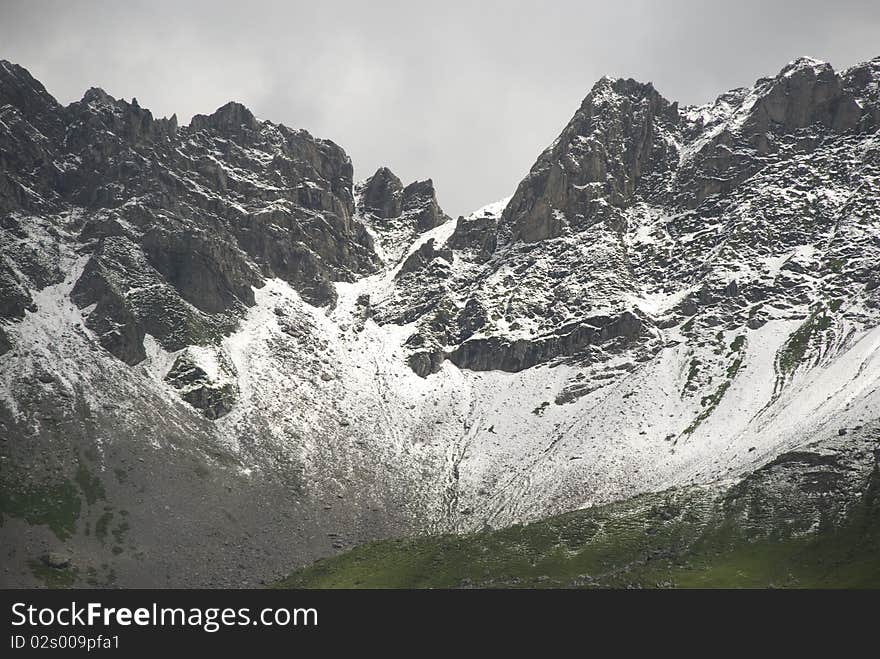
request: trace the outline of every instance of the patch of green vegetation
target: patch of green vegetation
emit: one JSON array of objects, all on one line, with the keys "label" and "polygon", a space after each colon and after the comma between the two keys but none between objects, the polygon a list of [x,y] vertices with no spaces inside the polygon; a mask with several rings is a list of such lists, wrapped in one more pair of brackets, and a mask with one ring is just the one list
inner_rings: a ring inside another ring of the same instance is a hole
[{"label": "patch of green vegetation", "polygon": [[695,357],[691,359],[691,360],[685,384],[682,393],[684,393],[690,389],[696,378],[699,373],[701,361]]},{"label": "patch of green vegetation", "polygon": [[734,378],[740,369],[742,365],[743,358],[739,355],[728,367],[726,371],[728,381],[725,383],[729,385],[730,381]]},{"label": "patch of green vegetation", "polygon": [[731,383],[729,379],[723,382],[713,393],[701,398],[701,404],[704,408],[689,426],[683,431],[682,435],[690,435],[698,428],[700,424],[710,416],[718,405],[728,389]]},{"label": "patch of green vegetation", "polygon": [[820,333],[831,326],[833,320],[827,314],[822,306],[814,310],[801,326],[793,332],[777,354],[778,372],[783,375],[787,375],[793,372],[802,362],[806,354],[812,339]]},{"label": "patch of green vegetation", "polygon": [[125,535],[129,531],[130,527],[127,521],[123,520],[112,530],[112,534],[117,544],[119,545],[123,544]]},{"label": "patch of green vegetation", "polygon": [[637,497],[628,501],[583,510],[525,525],[464,535],[439,535],[375,542],[303,568],[275,585],[280,588],[369,588],[548,587],[759,587],[880,587],[880,519],[875,510],[858,511],[837,526],[829,526],[809,535],[755,536],[741,527],[737,513],[725,509],[717,495],[695,488]]},{"label": "patch of green vegetation", "polygon": [[731,344],[730,348],[730,352],[739,352],[743,349],[745,342],[745,335],[738,335]]},{"label": "patch of green vegetation", "polygon": [[105,542],[110,524],[113,518],[113,513],[107,509],[95,523],[95,536],[100,540],[102,544]]},{"label": "patch of green vegetation", "polygon": [[51,589],[70,588],[76,583],[79,575],[77,569],[72,566],[60,569],[51,567],[41,560],[29,560],[28,565],[33,575],[44,583],[46,587]]},{"label": "patch of green vegetation", "polygon": [[683,431],[682,435],[689,435],[693,433],[701,423],[707,419],[714,411],[726,393],[737,374],[742,366],[743,360],[742,352],[745,344],[745,337],[742,335],[738,335],[731,344],[731,352],[734,356],[733,361],[727,366],[726,373],[727,378],[722,382],[714,392],[701,398],[701,404],[704,409],[700,413],[688,427]]},{"label": "patch of green vegetation", "polygon": [[724,348],[724,331],[718,331],[715,336],[716,344],[717,344],[713,351],[714,354],[719,355],[723,354]]},{"label": "patch of green vegetation", "polygon": [[128,477],[128,472],[124,469],[118,468],[114,470],[115,476],[119,484],[124,484]]},{"label": "patch of green vegetation", "polygon": [[81,460],[79,460],[75,476],[75,480],[85,496],[88,505],[94,505],[99,499],[102,500],[106,498],[104,487],[100,479],[92,473],[86,464]]},{"label": "patch of green vegetation", "polygon": [[838,298],[830,301],[829,305],[829,309],[833,312],[837,312],[841,307],[843,303],[843,298]]},{"label": "patch of green vegetation", "polygon": [[844,261],[843,259],[834,257],[827,260],[827,264],[828,270],[834,273],[838,273],[842,272]]},{"label": "patch of green vegetation", "polygon": [[117,577],[115,571],[106,564],[102,564],[101,569],[104,573],[103,577],[96,568],[90,566],[87,570],[87,576],[85,580],[86,584],[93,587],[111,587],[116,581]]},{"label": "patch of green vegetation", "polygon": [[0,522],[6,516],[22,519],[32,525],[47,525],[60,540],[65,540],[74,534],[82,506],[82,501],[74,484],[68,480],[50,484],[38,485],[29,482],[24,478],[11,473],[5,473],[0,488]]}]

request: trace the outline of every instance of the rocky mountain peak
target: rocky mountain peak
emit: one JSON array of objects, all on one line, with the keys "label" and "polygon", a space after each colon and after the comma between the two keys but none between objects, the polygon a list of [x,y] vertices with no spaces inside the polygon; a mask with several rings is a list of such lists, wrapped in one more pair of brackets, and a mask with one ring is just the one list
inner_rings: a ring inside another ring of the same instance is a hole
[{"label": "rocky mountain peak", "polygon": [[861,129],[863,133],[880,127],[880,56],[871,60],[849,68],[841,73],[845,89],[853,94],[858,105],[862,108]]},{"label": "rocky mountain peak", "polygon": [[671,148],[663,135],[674,130],[679,120],[677,105],[668,103],[651,85],[628,79],[615,79],[604,77],[597,82],[558,138],[539,158],[517,189],[503,215],[501,225],[502,236],[509,241],[534,242],[559,236],[566,231],[580,231],[598,221],[615,221],[615,208],[621,208],[630,203],[640,178],[654,165],[669,166],[664,160]]},{"label": "rocky mountain peak", "polygon": [[402,211],[402,201],[403,185],[399,178],[386,167],[380,167],[374,174],[360,185],[360,199],[359,210],[363,213],[382,219],[388,219],[398,217]]},{"label": "rocky mountain peak", "polygon": [[59,129],[59,123],[53,119],[52,115],[60,110],[60,106],[52,95],[48,93],[42,84],[31,76],[25,68],[5,60],[0,60],[0,112],[6,105],[20,114],[23,119],[33,124],[42,131],[50,134]]},{"label": "rocky mountain peak", "polygon": [[771,131],[791,132],[818,123],[840,132],[855,129],[861,116],[861,110],[852,93],[844,89],[841,78],[828,63],[807,57],[801,57],[786,65],[775,78],[759,80],[756,84],[754,93],[756,97],[745,125],[745,129],[752,132]]},{"label": "rocky mountain peak", "polygon": [[93,87],[86,91],[81,100],[70,104],[65,110],[68,124],[70,129],[66,137],[68,147],[75,150],[87,148],[88,142],[101,127],[108,133],[104,135],[103,142],[112,142],[114,137],[122,140],[126,145],[133,146],[150,144],[159,140],[170,140],[178,129],[176,115],[170,119],[155,119],[149,109],[142,108],[134,97],[131,102],[116,98],[100,88]]},{"label": "rocky mountain peak", "polygon": [[[145,359],[144,339],[148,334],[169,350],[178,350],[187,345],[217,342],[254,301],[253,289],[267,277],[277,277],[294,284],[306,300],[317,305],[332,304],[336,296],[333,280],[347,280],[376,268],[376,256],[367,229],[353,218],[351,159],[337,145],[279,125],[261,125],[241,103],[228,103],[210,115],[196,115],[189,131],[179,132],[176,119],[157,119],[134,99],[129,104],[95,87],[66,108],[46,103],[38,125],[10,115],[0,134],[0,210],[14,214],[3,218],[10,226],[1,275],[11,290],[25,290],[63,276],[48,254],[29,251],[42,240],[34,223],[19,223],[16,213],[44,212],[87,259],[71,289],[70,298],[81,307],[94,307],[85,322],[104,348],[129,365]],[[40,95],[43,88],[21,69],[5,66],[3,79],[16,79],[18,88]],[[9,316],[20,316],[30,299],[21,296]]]},{"label": "rocky mountain peak", "polygon": [[80,103],[92,105],[103,105],[113,107],[117,106],[117,100],[101,88],[95,87],[90,87],[84,94]]},{"label": "rocky mountain peak", "polygon": [[[420,375],[434,373],[446,358],[463,368],[518,370],[578,352],[596,361],[609,345],[629,345],[628,350],[654,352],[660,329],[704,313],[720,324],[732,313],[750,328],[764,323],[758,311],[747,317],[738,316],[736,298],[755,300],[767,294],[768,285],[755,275],[767,254],[753,236],[763,221],[735,208],[759,197],[764,208],[774,208],[773,249],[782,252],[813,242],[835,225],[820,201],[794,212],[794,201],[765,199],[779,175],[789,182],[807,177],[818,186],[848,186],[850,180],[840,167],[829,171],[807,167],[805,157],[837,162],[837,136],[848,135],[838,149],[850,149],[861,140],[872,154],[869,129],[877,106],[873,64],[860,65],[840,77],[824,62],[800,58],[771,78],[761,79],[751,88],[730,91],[706,106],[682,109],[666,100],[650,83],[605,77],[595,84],[559,137],[543,152],[502,211],[460,218],[446,244],[455,254],[451,261],[427,246],[417,254],[418,276],[400,275],[394,305],[376,305],[376,317],[412,321],[414,308],[427,309],[408,345],[414,349],[410,362]],[[689,247],[690,235],[700,243],[707,218],[726,218],[702,249],[708,255],[728,246],[713,264]],[[656,295],[671,301],[662,305],[640,301]]]},{"label": "rocky mountain peak", "polygon": [[833,72],[833,68],[828,62],[809,56],[804,55],[796,58],[784,66],[776,77],[789,77],[800,71],[812,71],[814,75],[818,75],[829,70]]},{"label": "rocky mountain peak", "polygon": [[357,207],[364,220],[379,237],[383,253],[392,261],[400,257],[416,235],[426,232],[450,220],[440,207],[432,179],[414,181],[404,187],[399,178],[386,167],[381,167],[372,175],[356,187]]},{"label": "rocky mountain peak", "polygon": [[5,60],[0,60],[0,103],[12,105],[20,110],[24,116],[29,117],[48,108],[54,108],[58,106],[54,98],[49,94],[41,83],[32,77],[30,73],[23,67]]},{"label": "rocky mountain peak", "polygon": [[631,78],[616,78],[608,76],[603,76],[593,86],[582,102],[580,110],[589,112],[591,108],[605,107],[607,111],[614,112],[627,111],[627,104],[637,104],[643,101],[650,102],[665,111],[673,109],[670,118],[675,122],[677,114],[673,111],[677,107],[677,103],[671,103],[661,96],[651,82],[643,83]]},{"label": "rocky mountain peak", "polygon": [[249,109],[239,102],[230,101],[209,115],[194,115],[189,126],[194,130],[199,130],[207,128],[223,133],[235,134],[240,133],[243,128],[252,131],[259,131],[259,123]]}]

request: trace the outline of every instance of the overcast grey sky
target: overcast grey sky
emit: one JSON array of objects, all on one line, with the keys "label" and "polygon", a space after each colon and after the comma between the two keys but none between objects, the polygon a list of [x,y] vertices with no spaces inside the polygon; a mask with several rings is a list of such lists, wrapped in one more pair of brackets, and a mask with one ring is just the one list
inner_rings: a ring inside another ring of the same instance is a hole
[{"label": "overcast grey sky", "polygon": [[195,113],[208,113],[229,100],[240,100],[259,117],[303,129],[341,144],[352,158],[358,179],[386,164],[405,181],[433,177],[444,210],[455,216],[510,194],[542,149],[555,138],[595,81],[604,74],[651,81],[665,97],[685,104],[707,102],[726,90],[775,73],[796,56],[811,55],[843,68],[880,54],[880,4],[877,0],[825,1],[627,1],[408,1],[167,2],[163,0],[112,2],[0,0],[0,56],[25,66],[64,104],[78,99],[89,86],[100,86],[115,97],[135,98],[158,116],[176,114],[183,124]]}]

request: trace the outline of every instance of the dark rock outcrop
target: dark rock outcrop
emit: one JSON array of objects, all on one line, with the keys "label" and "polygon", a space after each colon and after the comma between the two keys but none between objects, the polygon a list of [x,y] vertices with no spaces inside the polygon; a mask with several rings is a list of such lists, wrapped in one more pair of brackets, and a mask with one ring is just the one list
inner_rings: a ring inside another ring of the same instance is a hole
[{"label": "dark rock outcrop", "polygon": [[188,355],[184,353],[177,357],[172,367],[165,377],[165,381],[180,392],[181,398],[200,411],[208,419],[215,420],[229,413],[234,405],[236,398],[236,388],[231,378],[218,382],[213,380],[204,369],[200,366]]},{"label": "dark rock outcrop", "polygon": [[210,115],[194,115],[190,124],[191,129],[197,131],[205,129],[212,129],[220,133],[240,136],[246,134],[246,131],[257,132],[260,128],[259,123],[248,109],[240,103],[232,101],[219,108]]},{"label": "dark rock outcrop", "polygon": [[424,352],[413,352],[408,358],[408,364],[413,371],[421,377],[426,377],[431,374],[439,372],[445,359],[445,355],[440,351],[428,351]]},{"label": "dark rock outcrop", "polygon": [[624,345],[637,339],[643,328],[642,320],[630,313],[625,313],[617,318],[594,318],[571,327],[562,327],[552,335],[528,339],[510,340],[499,337],[466,340],[457,348],[447,355],[448,359],[461,368],[473,370],[500,370],[516,372],[561,356],[571,356],[590,346],[620,339]]},{"label": "dark rock outcrop", "polygon": [[369,219],[374,228],[381,233],[406,231],[416,233],[423,233],[449,220],[439,205],[432,180],[416,181],[404,187],[399,179],[387,167],[382,167],[360,185],[358,209],[364,217]]},{"label": "dark rock outcrop", "polygon": [[0,356],[12,350],[13,345],[11,340],[2,326],[0,326]]},{"label": "dark rock outcrop", "polygon": [[16,109],[24,120],[31,123],[47,136],[55,136],[62,126],[59,116],[61,107],[40,82],[33,78],[27,70],[19,65],[0,59],[0,106],[8,105]]},{"label": "dark rock outcrop", "polygon": [[157,227],[144,234],[141,244],[148,261],[180,294],[182,298],[205,313],[216,313],[228,310],[237,303],[251,306],[254,302],[253,286],[261,285],[259,276],[246,261],[246,255],[234,246],[205,234],[190,232],[169,232]]},{"label": "dark rock outcrop", "polygon": [[453,251],[448,248],[443,248],[437,249],[433,237],[421,245],[406,258],[396,276],[400,277],[410,273],[416,272],[429,266],[434,260],[440,258],[451,264],[453,257]]},{"label": "dark rock outcrop", "polygon": [[28,290],[21,282],[9,264],[0,260],[0,320],[7,319],[20,319],[24,317],[26,310],[35,311],[36,307]]},{"label": "dark rock outcrop", "polygon": [[447,242],[448,247],[455,250],[472,250],[481,258],[488,258],[494,251],[497,245],[497,218],[490,215],[476,217],[458,217],[455,229]]},{"label": "dark rock outcrop", "polygon": [[859,123],[861,110],[852,94],[844,90],[841,79],[829,64],[801,57],[787,66],[775,78],[758,82],[758,97],[751,109],[744,128],[747,133],[757,134],[772,130],[791,132],[817,123],[838,132],[843,132],[854,129]]},{"label": "dark rock outcrop", "polygon": [[424,181],[418,181],[411,183],[405,187],[402,193],[402,212],[414,225],[417,232],[422,233],[443,224],[450,219],[442,210],[437,201],[436,194],[432,180],[428,179]]},{"label": "dark rock outcrop", "polygon": [[146,357],[143,342],[146,333],[128,303],[126,292],[128,288],[126,281],[129,269],[138,264],[133,260],[129,245],[108,242],[103,245],[101,252],[90,259],[71,293],[72,300],[81,308],[95,306],[86,317],[86,326],[96,334],[101,345],[109,352],[128,364],[137,364]]},{"label": "dark rock outcrop", "polygon": [[360,209],[362,213],[370,214],[382,219],[387,219],[399,217],[403,207],[403,185],[398,177],[385,167],[381,167],[365,183],[361,192],[361,198]]}]

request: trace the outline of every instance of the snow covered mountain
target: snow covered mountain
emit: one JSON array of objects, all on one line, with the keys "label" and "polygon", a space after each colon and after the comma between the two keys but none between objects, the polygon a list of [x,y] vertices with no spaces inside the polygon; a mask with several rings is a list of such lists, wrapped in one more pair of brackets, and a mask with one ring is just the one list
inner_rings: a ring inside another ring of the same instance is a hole
[{"label": "snow covered mountain", "polygon": [[826,63],[802,57],[748,89],[732,90],[706,106],[679,108],[646,83],[602,78],[509,198],[452,221],[441,209],[431,180],[404,184],[385,167],[356,185],[350,160],[338,145],[255,117],[235,102],[184,126],[94,88],[65,108],[20,66],[0,61],[0,413],[4,586],[47,579],[42,555],[67,553],[69,583],[124,585],[251,585],[365,540],[420,532],[465,531],[501,526],[682,485],[734,483],[784,454],[830,438],[860,454],[877,450],[880,389],[880,58],[837,73]]}]

